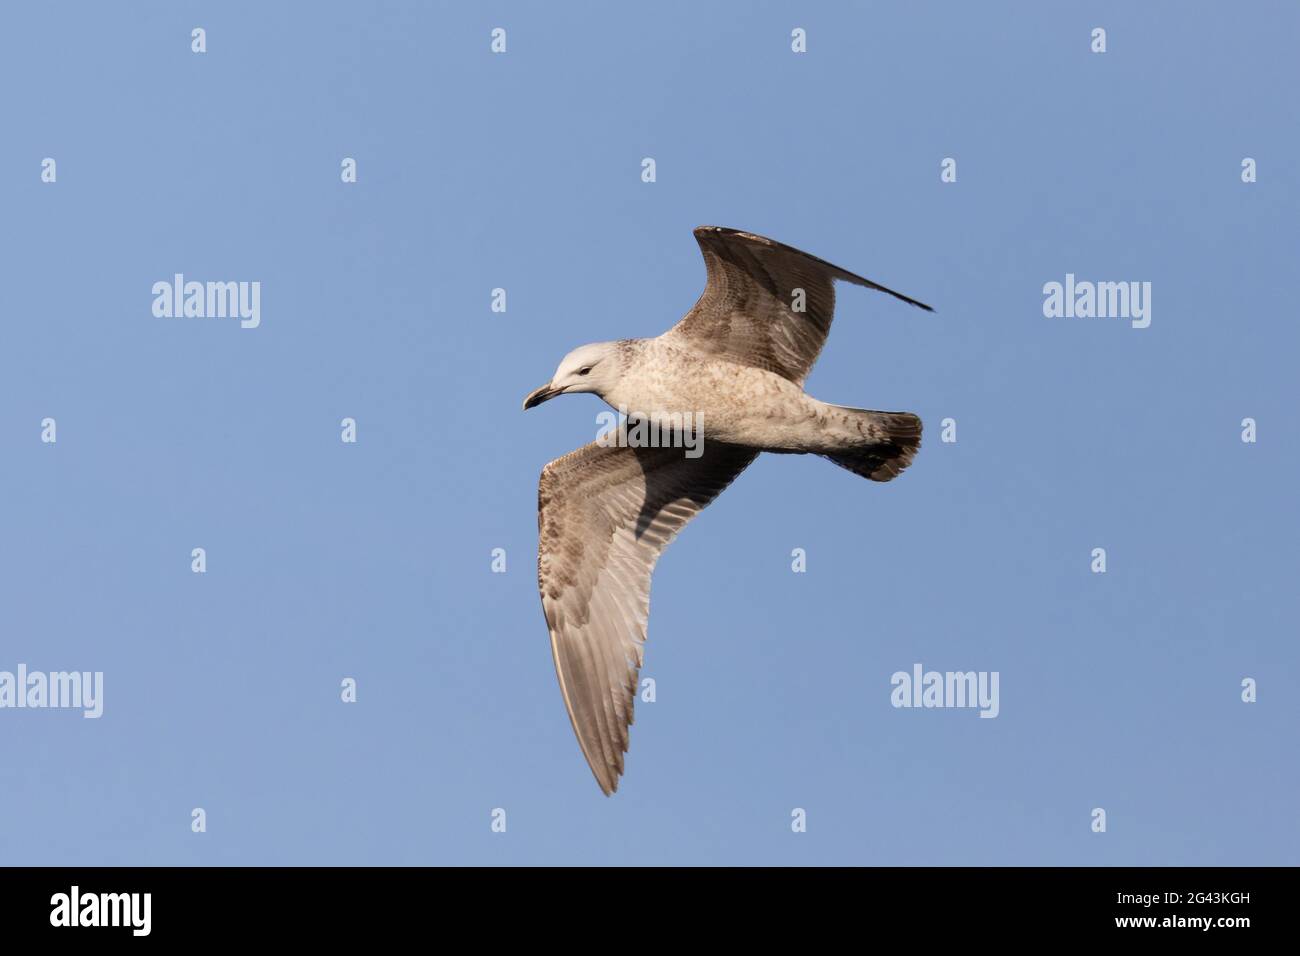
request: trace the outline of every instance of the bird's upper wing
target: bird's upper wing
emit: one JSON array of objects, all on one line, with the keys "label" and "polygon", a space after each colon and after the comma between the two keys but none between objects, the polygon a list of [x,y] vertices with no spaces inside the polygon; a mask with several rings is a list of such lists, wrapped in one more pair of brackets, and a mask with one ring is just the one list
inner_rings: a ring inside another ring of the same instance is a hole
[{"label": "bird's upper wing", "polygon": [[[912,305],[931,311],[929,306],[793,248],[764,237],[723,227],[703,226],[694,231],[705,261],[707,272],[706,288],[692,310],[665,336],[683,340],[686,347],[740,364],[770,371],[802,385],[825,342],[831,324],[834,306],[833,280],[842,280],[884,292]],[[794,310],[796,291],[802,289],[803,312]]]},{"label": "bird's upper wing", "polygon": [[603,792],[614,792],[623,769],[648,617],[650,578],[658,557],[679,530],[726,487],[755,458],[757,450],[713,442],[704,444],[701,456],[687,459],[682,448],[623,448],[589,444],[544,466],[539,483],[539,586],[561,690],[580,746]]}]

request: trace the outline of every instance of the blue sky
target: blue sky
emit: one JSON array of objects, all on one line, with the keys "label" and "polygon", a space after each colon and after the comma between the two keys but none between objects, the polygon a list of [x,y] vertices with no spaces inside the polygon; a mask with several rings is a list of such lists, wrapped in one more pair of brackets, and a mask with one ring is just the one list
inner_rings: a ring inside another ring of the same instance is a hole
[{"label": "blue sky", "polygon": [[[0,710],[0,862],[19,864],[1297,864],[1298,604],[1295,258],[1299,207],[1294,4],[661,4],[388,4],[42,4],[5,10],[0,75],[8,94],[0,174],[7,321],[0,356],[0,669],[104,671],[104,717],[59,710]],[[762,232],[933,304],[933,316],[861,289],[841,287],[835,328],[807,389],[831,403],[917,412],[928,427],[916,464],[884,486],[811,458],[764,456],[675,542],[656,572],[646,663],[658,700],[639,706],[622,790],[602,798],[579,754],[557,687],[535,585],[536,475],[544,463],[595,437],[599,400],[573,396],[524,414],[519,401],[578,343],[661,333],[691,306],[705,278],[691,229],[706,222]],[[914,665],[1000,673],[1000,715],[890,707],[890,676]],[[174,275],[261,283],[261,325],[153,317],[151,285]],[[1043,288],[1065,278],[1152,282],[1152,323],[1043,317]],[[358,183],[340,182],[341,158],[357,159]],[[1107,574],[1089,572],[1092,548],[1107,549]],[[491,574],[491,549],[507,549],[508,573]],[[340,442],[341,418],[357,419],[358,442]],[[807,30],[808,53],[790,52],[792,28]],[[505,55],[488,51],[496,26],[508,30]],[[356,704],[338,699],[345,676],[358,680]],[[208,572],[190,572],[192,548],[206,548]],[[57,444],[40,442],[43,418],[57,419]],[[207,53],[190,52],[192,28],[207,30]],[[489,310],[494,287],[507,288],[507,313]],[[1258,442],[1240,441],[1242,418],[1258,421]],[[957,182],[939,182],[944,157],[957,159]],[[1257,160],[1258,182],[1241,182],[1242,158]],[[43,158],[57,160],[57,183],[40,182]],[[1258,702],[1240,701],[1244,677],[1258,681]],[[192,808],[207,811],[207,833],[191,833]],[[807,810],[807,833],[791,832],[792,808]],[[946,417],[957,420],[957,443],[938,441]],[[808,572],[791,573],[793,548],[806,549]],[[657,182],[640,181],[642,158],[656,159]],[[490,832],[495,807],[507,810],[507,833]],[[1089,52],[1099,25],[1109,50]]]}]

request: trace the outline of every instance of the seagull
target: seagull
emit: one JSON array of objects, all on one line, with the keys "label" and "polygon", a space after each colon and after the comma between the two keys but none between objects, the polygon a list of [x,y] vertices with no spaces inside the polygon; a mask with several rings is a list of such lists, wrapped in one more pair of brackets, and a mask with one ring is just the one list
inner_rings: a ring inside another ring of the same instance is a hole
[{"label": "seagull", "polygon": [[[834,280],[868,287],[930,312],[929,306],[794,248],[756,234],[713,225],[693,230],[706,265],[706,287],[691,311],[659,337],[587,344],[565,355],[549,382],[524,398],[525,411],[563,394],[594,393],[626,417],[664,426],[656,443],[597,440],[547,464],[540,475],[538,583],[561,693],[582,752],[605,795],[616,792],[622,773],[648,622],[650,578],[658,558],[676,534],[763,452],[817,455],[872,481],[890,481],[910,464],[921,442],[922,420],[907,412],[882,412],[823,403],[804,393],[803,384],[827,338],[834,312]],[[689,423],[704,439],[693,458],[678,439]]]}]

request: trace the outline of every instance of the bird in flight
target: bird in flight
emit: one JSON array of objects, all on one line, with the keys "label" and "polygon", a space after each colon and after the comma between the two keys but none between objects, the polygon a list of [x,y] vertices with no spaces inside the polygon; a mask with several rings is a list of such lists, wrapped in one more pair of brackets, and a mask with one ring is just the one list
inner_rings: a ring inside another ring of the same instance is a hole
[{"label": "bird in flight", "polygon": [[[583,345],[564,357],[550,381],[524,398],[526,410],[562,394],[592,392],[610,405],[652,425],[653,444],[599,439],[547,464],[540,475],[538,582],[561,692],[582,752],[604,794],[613,794],[623,772],[648,620],[650,579],[658,557],[683,526],[715,498],[762,452],[817,454],[871,481],[890,481],[909,465],[920,444],[922,422],[911,413],[874,411],[824,403],[806,395],[802,386],[825,342],[832,321],[835,279],[873,289],[930,312],[929,306],[769,238],[728,228],[705,225],[693,231],[707,265],[707,284],[698,301],[680,322],[658,337]],[[703,442],[692,458],[676,430],[698,428]]]}]

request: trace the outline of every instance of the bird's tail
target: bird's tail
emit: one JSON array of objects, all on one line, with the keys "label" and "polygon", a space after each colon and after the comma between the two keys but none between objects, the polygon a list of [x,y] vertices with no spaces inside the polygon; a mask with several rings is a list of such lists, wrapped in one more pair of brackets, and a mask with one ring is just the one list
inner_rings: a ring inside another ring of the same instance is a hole
[{"label": "bird's tail", "polygon": [[834,406],[845,416],[844,423],[857,437],[831,451],[821,453],[834,463],[859,475],[881,482],[889,481],[902,472],[911,462],[921,443],[922,421],[915,415],[903,412],[885,412]]}]

